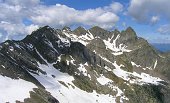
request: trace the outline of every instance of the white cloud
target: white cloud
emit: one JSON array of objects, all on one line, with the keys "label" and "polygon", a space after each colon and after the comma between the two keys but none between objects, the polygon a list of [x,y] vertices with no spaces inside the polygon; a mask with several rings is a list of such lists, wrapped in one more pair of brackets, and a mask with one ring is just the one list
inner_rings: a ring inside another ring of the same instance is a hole
[{"label": "white cloud", "polygon": [[38,5],[40,2],[40,0],[4,0],[5,3],[11,5],[19,5],[23,7],[32,7]]},{"label": "white cloud", "polygon": [[161,19],[157,16],[152,16],[151,20],[150,20],[152,24],[158,23],[157,22]]},{"label": "white cloud", "polygon": [[110,10],[111,12],[118,13],[122,11],[123,11],[123,5],[117,2],[115,2],[111,3],[109,6],[105,6],[104,8],[106,11]]},{"label": "white cloud", "polygon": [[[43,5],[40,0],[0,0],[0,32],[2,36],[0,38],[0,42],[5,40],[8,39],[12,39],[25,36],[26,34],[30,34],[31,32],[40,26],[48,25],[54,27],[58,27],[76,25],[83,25],[90,26],[97,25],[107,29],[112,28],[113,28],[116,23],[119,19],[118,13],[120,13],[123,9],[123,5],[117,2],[114,2],[107,6],[96,8],[95,9],[77,10],[68,6],[59,4],[46,6],[48,5]],[[24,20],[27,20],[25,19],[30,20],[30,25],[26,24],[24,24]]]},{"label": "white cloud", "polygon": [[97,25],[107,29],[112,28],[119,19],[119,18],[116,13],[122,11],[120,10],[124,7],[120,4],[118,3],[114,3],[109,6],[108,6],[101,8],[92,9],[82,10],[77,10],[73,8],[71,8],[65,5],[57,4],[54,6],[40,6],[34,9],[37,9],[33,11],[36,14],[31,17],[32,21],[40,25],[45,25],[60,26],[77,24],[90,25]]},{"label": "white cloud", "polygon": [[33,30],[34,32],[36,30],[40,27],[37,25],[32,24],[28,26],[25,26],[25,33],[27,34],[31,34]]},{"label": "white cloud", "polygon": [[160,26],[157,31],[162,34],[169,34],[170,36],[170,24],[166,24],[161,26]]},{"label": "white cloud", "polygon": [[170,8],[169,3],[170,5],[170,0],[131,0],[130,3],[130,5],[128,9],[128,14],[133,17],[133,18],[139,22],[140,22],[146,23],[151,22],[160,20],[158,19],[154,17],[152,17],[156,15],[161,16],[165,18],[170,19]]},{"label": "white cloud", "polygon": [[1,35],[0,40],[4,41],[5,40],[10,39],[14,39],[15,38],[16,40],[17,36],[19,38],[23,38],[24,36],[29,34],[33,31],[37,29],[38,29],[38,25],[32,25],[34,24],[27,26],[23,24],[14,24],[7,22],[1,21],[0,24],[0,29],[2,37]]},{"label": "white cloud", "polygon": [[32,8],[36,7],[41,2],[38,0],[4,0],[4,1],[0,3],[0,21],[6,21],[12,23],[22,23],[24,18],[29,18],[32,14],[33,16],[32,12]]}]

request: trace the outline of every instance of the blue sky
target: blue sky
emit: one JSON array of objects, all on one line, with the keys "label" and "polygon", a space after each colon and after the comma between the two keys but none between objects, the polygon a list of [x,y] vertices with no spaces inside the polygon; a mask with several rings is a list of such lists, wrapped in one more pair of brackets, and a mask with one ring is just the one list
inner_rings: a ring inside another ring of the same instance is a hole
[{"label": "blue sky", "polygon": [[8,39],[22,39],[33,31],[42,26],[47,25],[56,28],[61,28],[64,26],[69,26],[75,28],[78,26],[83,26],[87,28],[87,29],[95,25],[99,26],[106,29],[111,30],[118,28],[119,30],[123,30],[130,26],[137,32],[138,36],[142,37],[153,43],[170,43],[170,8],[169,3],[170,5],[170,0],[0,0],[0,43]]}]

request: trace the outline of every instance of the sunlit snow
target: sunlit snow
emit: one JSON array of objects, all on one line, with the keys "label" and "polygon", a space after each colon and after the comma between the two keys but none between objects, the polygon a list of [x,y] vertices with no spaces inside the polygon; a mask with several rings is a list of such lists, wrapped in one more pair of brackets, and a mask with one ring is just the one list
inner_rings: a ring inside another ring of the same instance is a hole
[{"label": "sunlit snow", "polygon": [[33,90],[33,88],[37,88],[37,86],[30,82],[20,79],[12,79],[8,77],[4,77],[0,75],[0,89],[1,87],[0,92],[0,103],[7,103],[5,102],[15,103],[16,100],[23,102],[25,98],[29,98],[30,96],[29,92]]},{"label": "sunlit snow", "polygon": [[[113,69],[113,73],[119,77],[125,80],[131,82],[129,83],[134,83],[142,85],[143,84],[149,83],[157,85],[159,85],[161,80],[162,82],[163,80],[157,77],[154,77],[148,74],[144,73],[139,74],[135,72],[131,72],[123,71],[125,70],[121,69],[121,66],[117,65],[115,61],[114,63],[114,67],[115,65],[116,69]],[[131,79],[131,77],[136,77],[133,79]]]},{"label": "sunlit snow", "polygon": [[113,35],[110,39],[109,37],[108,40],[103,40],[104,44],[105,42],[106,48],[107,49],[108,49],[112,50],[112,54],[115,55],[120,55],[124,53],[122,52],[129,52],[132,51],[127,49],[126,50],[127,46],[123,44],[117,45],[116,42],[119,38],[120,36],[120,34],[118,35],[117,36],[112,42],[112,40],[114,36],[114,33]]},{"label": "sunlit snow", "polygon": [[[71,82],[74,81],[74,77],[69,75],[66,73],[62,73],[58,70],[53,67],[53,64],[48,63],[42,56],[38,53],[42,59],[47,62],[47,65],[42,64],[38,63],[40,69],[47,73],[46,74],[46,75],[39,73],[39,75],[30,73],[46,88],[47,92],[48,91],[56,98],[62,103],[96,103],[116,103],[115,98],[116,100],[116,96],[112,96],[108,94],[99,94],[94,91],[91,93],[89,93],[78,88]],[[66,85],[68,86],[65,86],[59,82],[62,81]],[[87,63],[81,65],[84,65],[82,66],[88,65]],[[119,88],[115,88],[113,89],[117,89]],[[116,90],[119,91],[121,90]]]},{"label": "sunlit snow", "polygon": [[[131,83],[139,84],[140,85],[144,84],[149,83],[157,85],[159,85],[161,80],[162,82],[163,80],[157,77],[154,77],[146,73],[143,73],[139,74],[135,72],[128,72],[120,68],[124,65],[119,65],[115,62],[113,63],[106,58],[99,55],[101,58],[109,63],[110,63],[116,68],[112,70],[110,68],[106,67],[104,68],[107,69],[109,71],[111,71],[117,76],[125,80],[130,82]],[[137,65],[133,62],[132,63],[133,65]],[[133,79],[131,79],[131,77],[136,77]]]},{"label": "sunlit snow", "polygon": [[101,75],[98,79],[97,77],[97,81],[102,85],[105,85],[110,82],[114,82],[113,81],[109,79],[102,75],[102,77]]},{"label": "sunlit snow", "polygon": [[71,39],[71,41],[75,42],[79,42],[86,46],[89,42],[89,41],[94,39],[94,37],[90,32],[89,30],[88,33],[87,33],[84,35],[78,36],[74,34],[65,32],[64,30],[63,32],[64,34]]}]

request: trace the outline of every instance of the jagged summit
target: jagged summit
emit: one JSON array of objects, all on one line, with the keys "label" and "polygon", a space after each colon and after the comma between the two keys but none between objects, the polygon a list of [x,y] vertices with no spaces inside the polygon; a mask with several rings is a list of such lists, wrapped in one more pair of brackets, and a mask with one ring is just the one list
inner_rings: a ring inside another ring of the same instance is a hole
[{"label": "jagged summit", "polygon": [[[27,41],[28,41],[34,39],[32,40],[36,39],[40,38],[38,39],[42,38],[47,37],[47,38],[51,36],[54,36],[55,34],[55,29],[48,26],[43,26],[45,27],[41,27],[35,31],[34,30],[31,34],[26,36],[27,37],[22,40]],[[29,40],[27,40],[27,39],[28,39]]]},{"label": "jagged summit", "polygon": [[41,27],[39,28],[41,29],[47,29],[52,28],[48,25]]},{"label": "jagged summit", "polygon": [[110,36],[108,35],[112,35],[110,34],[111,32],[104,29],[98,26],[95,26],[89,29],[89,30],[94,36],[95,37],[100,37],[102,39],[106,39]]},{"label": "jagged summit", "polygon": [[130,27],[127,27],[125,31],[133,31],[134,33],[134,29],[133,28],[129,26]]},{"label": "jagged summit", "polygon": [[118,29],[114,29],[114,31],[111,31],[116,33],[119,34],[120,34],[120,31]]},{"label": "jagged summit", "polygon": [[67,26],[66,26],[62,28],[62,31],[71,32],[71,28]]},{"label": "jagged summit", "polygon": [[137,36],[136,33],[132,27],[128,27],[125,31],[127,35],[131,36],[131,38],[135,38],[136,40]]},{"label": "jagged summit", "polygon": [[[121,43],[128,45],[126,46],[130,45],[134,45],[135,43],[136,41],[137,43],[138,38],[135,31],[130,27],[127,28],[127,29],[120,32],[120,36],[118,43],[118,44],[122,44]],[[118,30],[116,34],[118,34],[119,33]]]},{"label": "jagged summit", "polygon": [[74,30],[73,33],[74,33],[79,36],[81,35],[85,35],[87,32],[88,31],[84,28],[80,26]]},{"label": "jagged summit", "polygon": [[97,29],[102,30],[106,30],[98,26],[94,26],[89,29],[95,29],[96,30]]},{"label": "jagged summit", "polygon": [[86,30],[84,27],[80,26],[75,29],[76,30]]}]

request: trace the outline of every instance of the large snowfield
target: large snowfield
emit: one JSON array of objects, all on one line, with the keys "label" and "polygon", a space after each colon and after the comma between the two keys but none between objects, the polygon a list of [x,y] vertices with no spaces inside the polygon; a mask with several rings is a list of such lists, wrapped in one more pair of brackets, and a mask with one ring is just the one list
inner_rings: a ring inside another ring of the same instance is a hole
[{"label": "large snowfield", "polygon": [[5,76],[0,75],[0,103],[5,103],[7,102],[11,103],[15,103],[16,100],[23,102],[25,98],[29,98],[30,96],[29,92],[33,90],[33,88],[37,88],[37,86],[30,82],[20,79],[12,79],[8,77],[3,77]]}]

